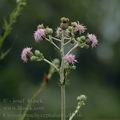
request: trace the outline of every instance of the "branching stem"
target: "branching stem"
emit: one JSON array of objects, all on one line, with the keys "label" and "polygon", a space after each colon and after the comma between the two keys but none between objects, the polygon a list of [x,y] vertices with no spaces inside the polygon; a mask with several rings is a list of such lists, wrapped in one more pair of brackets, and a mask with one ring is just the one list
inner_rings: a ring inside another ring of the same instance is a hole
[{"label": "branching stem", "polygon": [[51,38],[54,40],[61,42],[61,40],[52,36]]},{"label": "branching stem", "polygon": [[64,46],[70,43],[72,41],[70,40],[65,43],[64,42]]},{"label": "branching stem", "polygon": [[31,102],[35,99],[37,99],[35,98],[39,96],[38,95],[42,92],[46,85],[46,81],[45,83],[44,80],[40,87],[32,97],[30,100],[30,101],[27,105],[24,112],[23,113],[20,117],[19,120],[24,120],[27,113],[29,109],[32,105],[33,102]]},{"label": "branching stem", "polygon": [[69,54],[78,47],[78,44],[77,44],[72,48],[71,48],[69,52],[68,51],[67,56]]},{"label": "branching stem", "polygon": [[47,39],[49,38],[44,38],[49,42],[53,45],[53,46],[59,50],[61,49],[53,42],[54,41]]},{"label": "branching stem", "polygon": [[54,67],[57,71],[58,73],[59,71],[59,70],[53,63],[48,60],[44,58],[43,60],[49,64],[50,65]]}]

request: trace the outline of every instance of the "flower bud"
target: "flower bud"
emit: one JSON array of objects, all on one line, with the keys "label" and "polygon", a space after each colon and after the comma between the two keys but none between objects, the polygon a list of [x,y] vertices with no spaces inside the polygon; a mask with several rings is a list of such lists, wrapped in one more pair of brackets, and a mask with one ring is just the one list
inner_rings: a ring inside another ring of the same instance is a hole
[{"label": "flower bud", "polygon": [[30,60],[33,61],[35,61],[39,58],[35,56],[31,56]]},{"label": "flower bud", "polygon": [[85,36],[82,36],[77,38],[78,46],[82,48],[86,47],[87,48],[88,47],[86,43],[86,39]]},{"label": "flower bud", "polygon": [[68,26],[68,30],[71,32],[73,28],[70,26]]},{"label": "flower bud", "polygon": [[60,64],[60,60],[56,58],[55,58],[52,63],[58,66]]},{"label": "flower bud", "polygon": [[46,34],[49,35],[53,34],[53,29],[48,27],[45,29]]},{"label": "flower bud", "polygon": [[71,26],[76,27],[77,26],[77,22],[71,22]]},{"label": "flower bud", "polygon": [[80,39],[81,40],[83,41],[86,40],[85,36],[81,36]]},{"label": "flower bud", "polygon": [[38,50],[35,50],[35,54],[37,58],[38,56],[38,59],[44,59],[44,57],[42,53]]},{"label": "flower bud", "polygon": [[39,50],[35,50],[35,55],[38,56],[41,54]]},{"label": "flower bud", "polygon": [[73,64],[72,69],[75,70],[76,68],[75,64],[74,66]]},{"label": "flower bud", "polygon": [[88,98],[84,95],[80,95],[82,96],[78,96],[77,99],[79,101],[86,101],[87,99]]},{"label": "flower bud", "polygon": [[76,39],[79,43],[81,41],[80,37],[77,37]]}]

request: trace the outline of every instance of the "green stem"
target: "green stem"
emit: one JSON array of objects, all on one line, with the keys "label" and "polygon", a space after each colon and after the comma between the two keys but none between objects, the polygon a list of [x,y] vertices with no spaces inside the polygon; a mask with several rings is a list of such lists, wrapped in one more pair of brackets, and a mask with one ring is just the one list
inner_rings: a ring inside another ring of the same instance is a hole
[{"label": "green stem", "polygon": [[78,47],[78,44],[77,44],[71,49],[70,50],[67,54],[68,55],[69,54]]},{"label": "green stem", "polygon": [[45,82],[44,81],[41,85],[41,86],[37,91],[32,97],[30,101],[27,105],[24,112],[23,113],[19,119],[20,120],[24,120],[27,113],[32,104],[32,102],[35,98],[36,100],[36,98],[42,91],[45,87],[47,83]]},{"label": "green stem", "polygon": [[70,43],[72,41],[70,40],[68,41],[64,44],[64,46]]},{"label": "green stem", "polygon": [[[2,48],[3,45],[6,39],[11,32],[13,28],[13,26],[16,22],[16,21],[20,14],[26,4],[26,0],[21,0],[21,1],[17,3],[16,7],[12,12],[11,14],[10,12],[9,19],[8,20],[4,20],[4,26],[3,24],[4,31],[3,35],[0,36],[0,52],[1,52]],[[5,52],[5,53],[4,57],[9,53],[10,52]],[[4,53],[1,53],[3,55]],[[1,56],[0,56],[1,58],[3,57]]]},{"label": "green stem", "polygon": [[61,42],[61,58],[62,58],[60,70],[60,76],[61,90],[61,120],[65,120],[66,118],[66,110],[65,105],[66,107],[65,102],[65,87],[64,74],[64,33],[63,31]]},{"label": "green stem", "polygon": [[54,41],[47,39],[49,38],[44,38],[49,42],[53,45],[53,46],[59,50],[61,49],[53,42]]},{"label": "green stem", "polygon": [[70,120],[72,120],[79,111],[81,107],[81,105],[78,105],[76,108],[76,109],[72,114],[69,119]]},{"label": "green stem", "polygon": [[65,84],[63,85],[61,85],[61,120],[65,120],[66,118],[66,104],[65,100],[66,102],[65,93]]},{"label": "green stem", "polygon": [[69,120],[72,120],[77,114],[81,108],[81,107],[85,105],[85,100],[86,102],[87,98],[85,95],[80,95],[82,96],[78,96],[77,99],[78,102],[75,110],[69,118]]},{"label": "green stem", "polygon": [[44,58],[44,61],[51,65],[52,66],[57,70],[58,73],[59,71],[59,70],[53,63],[48,60]]},{"label": "green stem", "polygon": [[60,42],[61,42],[61,40],[57,38],[53,37],[51,37],[52,39],[57,41]]},{"label": "green stem", "polygon": [[[22,115],[21,115],[19,120],[24,120],[27,113],[29,109],[32,105],[32,101],[35,99],[36,99],[37,96],[42,92],[45,87],[46,87],[47,83],[48,82],[44,81],[43,82],[40,87],[32,97],[30,101],[27,105],[25,109],[25,110]],[[51,79],[52,75],[53,75],[54,71],[51,71],[51,68],[50,68],[48,76],[48,80]]]}]

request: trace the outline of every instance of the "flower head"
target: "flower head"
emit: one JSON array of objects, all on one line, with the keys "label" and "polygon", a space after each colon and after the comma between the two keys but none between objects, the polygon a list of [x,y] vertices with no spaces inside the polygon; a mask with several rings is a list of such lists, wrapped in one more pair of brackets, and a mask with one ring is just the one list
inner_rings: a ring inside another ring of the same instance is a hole
[{"label": "flower head", "polygon": [[41,28],[38,28],[34,33],[34,38],[36,42],[42,41],[45,36],[45,29]]},{"label": "flower head", "polygon": [[28,48],[24,48],[22,51],[21,55],[21,59],[26,63],[31,56],[32,56],[32,51],[31,53],[32,48],[26,47]]},{"label": "flower head", "polygon": [[77,24],[76,28],[76,32],[77,30],[80,34],[85,32],[86,28],[86,27],[80,24]]},{"label": "flower head", "polygon": [[60,27],[62,30],[66,30],[68,28],[69,24],[69,18],[63,17],[59,20],[61,20]]},{"label": "flower head", "polygon": [[59,26],[56,31],[56,37],[60,38],[62,35],[62,30]]},{"label": "flower head", "polygon": [[97,37],[93,34],[88,34],[87,37],[88,37],[88,41],[91,42],[91,46],[94,47],[98,44],[98,42]]},{"label": "flower head", "polygon": [[76,59],[75,56],[76,55],[71,54],[67,55],[65,55],[64,58],[64,60],[68,62],[69,64],[73,64],[78,61]]},{"label": "flower head", "polygon": [[71,23],[74,28],[74,31],[80,33],[78,34],[84,33],[87,28],[81,24],[78,22],[80,21]]}]

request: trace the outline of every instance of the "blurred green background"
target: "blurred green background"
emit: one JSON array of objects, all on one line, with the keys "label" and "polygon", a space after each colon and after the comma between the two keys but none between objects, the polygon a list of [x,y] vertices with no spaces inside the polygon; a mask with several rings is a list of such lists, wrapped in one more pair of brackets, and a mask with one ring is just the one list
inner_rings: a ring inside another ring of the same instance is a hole
[{"label": "blurred green background", "polygon": [[[24,107],[26,102],[21,103],[22,100],[28,100],[39,87],[42,81],[44,74],[48,72],[49,66],[45,63],[40,63],[30,62],[26,64],[23,63],[20,57],[21,51],[24,47],[29,46],[42,51],[49,60],[51,60],[59,55],[57,53],[50,44],[45,42],[37,44],[34,42],[33,33],[36,29],[36,25],[43,23],[55,29],[59,24],[59,18],[63,16],[69,17],[73,21],[79,20],[83,24],[87,26],[89,32],[97,35],[99,41],[99,45],[94,49],[87,49],[77,50],[76,53],[79,62],[77,65],[77,69],[71,73],[70,78],[69,84],[66,89],[67,95],[67,114],[71,113],[75,108],[76,104],[76,97],[81,94],[85,94],[88,98],[86,106],[81,110],[79,114],[75,119],[78,120],[120,120],[120,55],[120,0],[28,0],[27,6],[25,8],[14,27],[14,28],[11,34],[7,39],[8,44],[13,44],[13,47],[10,53],[4,60],[0,61],[0,120],[18,120],[17,114],[21,113],[16,107],[23,105]],[[40,99],[40,104],[36,104],[32,107],[36,108],[35,105],[40,106],[40,110],[30,110],[27,114],[33,114],[35,113],[39,115],[43,114],[45,116],[37,117],[26,117],[25,120],[58,120],[60,111],[60,94],[59,79],[56,74],[49,83],[46,88],[38,98],[38,102]],[[15,0],[0,0],[0,35],[3,31],[2,30],[3,18],[7,18],[10,13],[14,8],[16,4]]]}]

